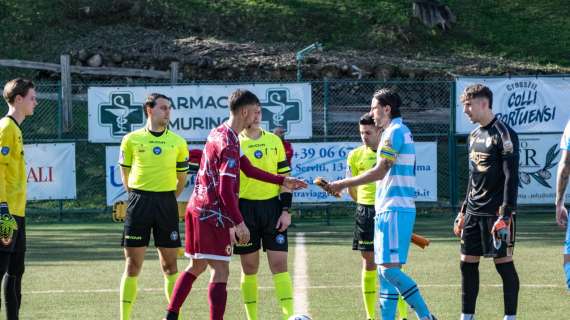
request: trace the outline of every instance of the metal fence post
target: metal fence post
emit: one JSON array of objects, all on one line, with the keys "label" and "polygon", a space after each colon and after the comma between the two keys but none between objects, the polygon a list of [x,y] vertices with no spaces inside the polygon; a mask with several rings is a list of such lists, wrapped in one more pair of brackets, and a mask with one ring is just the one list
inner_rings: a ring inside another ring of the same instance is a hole
[{"label": "metal fence post", "polygon": [[457,210],[457,207],[456,207],[458,199],[457,184],[457,162],[455,154],[456,152],[456,138],[455,134],[456,128],[456,121],[455,116],[456,112],[455,97],[455,93],[456,89],[455,82],[451,82],[450,99],[450,122],[448,138],[448,148],[449,170],[449,186],[450,206],[454,214]]},{"label": "metal fence post", "polygon": [[66,54],[60,56],[61,76],[61,92],[63,115],[63,128],[65,132],[71,131],[72,123],[73,119],[72,118],[72,98],[71,77],[70,56]]}]

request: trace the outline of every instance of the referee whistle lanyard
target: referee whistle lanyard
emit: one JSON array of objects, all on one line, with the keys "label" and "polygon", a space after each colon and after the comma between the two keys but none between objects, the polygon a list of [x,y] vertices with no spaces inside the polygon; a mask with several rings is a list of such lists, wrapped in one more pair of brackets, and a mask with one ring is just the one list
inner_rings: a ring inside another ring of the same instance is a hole
[{"label": "referee whistle lanyard", "polygon": [[207,210],[199,209],[203,212],[206,211],[210,213],[209,215],[204,216],[200,216],[199,221],[204,221],[210,218],[215,217],[216,219],[216,227],[225,227],[224,220],[225,219],[229,221],[232,225],[236,225],[235,224],[232,219],[228,217],[223,215],[221,212],[212,210]]}]

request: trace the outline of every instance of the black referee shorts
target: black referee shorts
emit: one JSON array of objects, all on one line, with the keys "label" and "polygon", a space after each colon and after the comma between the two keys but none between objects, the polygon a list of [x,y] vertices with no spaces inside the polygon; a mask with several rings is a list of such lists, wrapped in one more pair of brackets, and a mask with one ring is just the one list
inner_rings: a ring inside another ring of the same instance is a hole
[{"label": "black referee shorts", "polygon": [[129,193],[122,242],[122,246],[127,247],[144,247],[149,245],[151,232],[154,238],[154,243],[156,247],[176,248],[181,246],[179,230],[178,211],[178,206],[174,191],[164,192],[152,192],[137,190],[133,190]]},{"label": "black referee shorts", "polygon": [[516,235],[516,215],[512,216],[510,228],[510,236],[506,243],[502,241],[499,248],[495,248],[493,237],[491,233],[492,228],[498,217],[496,216],[479,216],[466,213],[465,216],[464,227],[461,238],[461,251],[462,255],[480,256],[496,258],[500,258],[513,255]]},{"label": "black referee shorts", "polygon": [[282,211],[282,207],[279,198],[277,197],[267,200],[255,200],[239,199],[239,205],[244,221],[250,232],[250,242],[243,244],[238,244],[234,246],[234,254],[246,254],[256,252],[263,246],[263,250],[282,251],[288,251],[288,246],[287,229],[283,232],[279,232],[275,227]]},{"label": "black referee shorts", "polygon": [[368,251],[374,251],[374,224],[375,210],[374,205],[369,205],[357,204],[355,215],[355,221],[353,243],[352,250]]}]

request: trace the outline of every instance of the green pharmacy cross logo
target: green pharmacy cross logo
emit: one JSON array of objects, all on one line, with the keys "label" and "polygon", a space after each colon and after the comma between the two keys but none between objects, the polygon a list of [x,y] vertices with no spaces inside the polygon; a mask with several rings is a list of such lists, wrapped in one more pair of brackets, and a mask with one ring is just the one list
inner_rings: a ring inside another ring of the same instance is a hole
[{"label": "green pharmacy cross logo", "polygon": [[301,122],[301,100],[291,98],[288,89],[278,88],[280,89],[267,89],[265,100],[261,100],[262,114],[262,123],[268,124],[267,129],[271,131],[277,127],[283,127],[287,133],[288,132],[290,123]]},{"label": "green pharmacy cross logo", "polygon": [[531,183],[531,178],[543,186],[551,189],[552,187],[547,180],[549,180],[552,176],[549,170],[553,168],[559,163],[555,161],[560,152],[557,148],[557,144],[554,144],[548,151],[546,155],[545,162],[544,166],[538,170],[527,172],[523,171],[519,171],[519,187],[523,189],[523,184],[527,185]]},{"label": "green pharmacy cross logo", "polygon": [[121,137],[133,130],[133,125],[144,125],[144,118],[143,105],[140,103],[134,103],[132,93],[128,92],[113,92],[110,96],[110,103],[103,103],[99,105],[99,116],[100,124],[104,126],[111,127],[111,135],[114,137]]}]

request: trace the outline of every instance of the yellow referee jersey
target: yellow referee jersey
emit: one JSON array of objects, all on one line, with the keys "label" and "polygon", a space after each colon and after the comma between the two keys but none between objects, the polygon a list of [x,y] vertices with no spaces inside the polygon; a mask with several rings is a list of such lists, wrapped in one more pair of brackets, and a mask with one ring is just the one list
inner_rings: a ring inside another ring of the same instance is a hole
[{"label": "yellow referee jersey", "polygon": [[[364,145],[352,150],[347,157],[347,175],[352,177],[357,176],[370,169],[376,165],[376,158],[377,156],[375,151],[365,145]],[[373,183],[357,186],[357,203],[367,205],[374,205],[375,201],[376,182],[371,182]]]},{"label": "yellow referee jersey", "polygon": [[[241,150],[245,156],[249,159],[253,166],[273,174],[282,174],[289,173],[291,169],[286,157],[284,147],[280,138],[274,134],[266,131],[262,129],[260,138],[254,140],[248,137],[242,132],[239,137]],[[240,171],[240,198],[251,200],[266,200],[278,196],[280,192],[280,186],[249,178]]]},{"label": "yellow referee jersey", "polygon": [[131,168],[128,181],[128,188],[154,192],[175,191],[177,184],[177,172],[184,172],[188,171],[188,161],[189,153],[186,142],[182,137],[167,129],[161,136],[156,137],[146,128],[141,128],[130,133],[123,137],[120,148],[119,163],[122,166]]},{"label": "yellow referee jersey", "polygon": [[26,186],[27,182],[26,177],[23,140],[21,130],[18,124],[14,118],[8,116],[0,119],[0,202],[7,202],[11,214],[17,216],[25,217],[26,195]]}]

